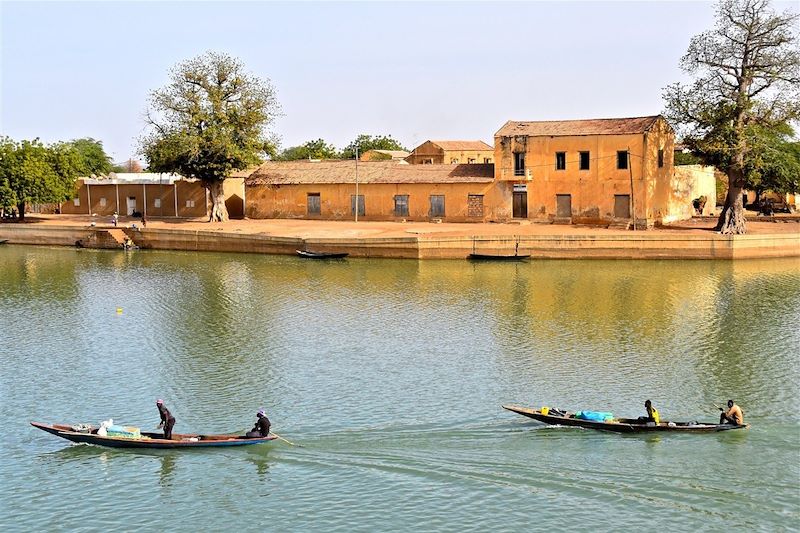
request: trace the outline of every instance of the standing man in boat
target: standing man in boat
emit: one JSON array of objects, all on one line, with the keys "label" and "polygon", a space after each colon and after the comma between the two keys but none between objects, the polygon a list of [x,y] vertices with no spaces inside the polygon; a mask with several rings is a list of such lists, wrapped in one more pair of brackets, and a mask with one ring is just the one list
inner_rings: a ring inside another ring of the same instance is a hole
[{"label": "standing man in boat", "polygon": [[735,404],[733,400],[729,399],[727,403],[728,411],[719,409],[723,411],[720,416],[720,424],[725,424],[725,423],[737,425],[743,425],[743,413],[739,406]]},{"label": "standing man in boat", "polygon": [[156,403],[160,416],[161,421],[158,428],[163,428],[164,434],[164,439],[171,440],[173,427],[176,421],[167,408],[166,408],[162,399],[158,399]]},{"label": "standing man in boat", "polygon": [[269,436],[271,424],[263,409],[260,409],[257,414],[257,420],[252,430],[247,433],[245,437],[252,438],[256,438],[265,437]]}]

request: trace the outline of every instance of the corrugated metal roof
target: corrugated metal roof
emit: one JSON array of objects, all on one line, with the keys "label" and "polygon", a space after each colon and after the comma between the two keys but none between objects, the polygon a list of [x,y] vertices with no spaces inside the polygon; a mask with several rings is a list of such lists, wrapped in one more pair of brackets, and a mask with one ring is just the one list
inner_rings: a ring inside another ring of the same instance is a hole
[{"label": "corrugated metal roof", "polygon": [[[358,181],[363,184],[374,183],[390,184],[397,183],[488,183],[494,179],[494,164],[427,165],[399,165],[393,161],[358,162]],[[244,182],[248,185],[330,184],[355,183],[356,166],[354,161],[326,161],[314,162],[304,161],[274,162],[270,161],[263,164]]]},{"label": "corrugated metal roof", "polygon": [[115,173],[111,172],[107,177],[95,178],[80,178],[85,184],[92,185],[129,185],[152,184],[171,184],[178,180],[195,181],[177,174],[165,173]]},{"label": "corrugated metal roof", "polygon": [[644,133],[649,130],[652,126],[661,116],[657,115],[644,117],[553,121],[507,121],[494,136],[560,136],[583,135],[620,135]]}]

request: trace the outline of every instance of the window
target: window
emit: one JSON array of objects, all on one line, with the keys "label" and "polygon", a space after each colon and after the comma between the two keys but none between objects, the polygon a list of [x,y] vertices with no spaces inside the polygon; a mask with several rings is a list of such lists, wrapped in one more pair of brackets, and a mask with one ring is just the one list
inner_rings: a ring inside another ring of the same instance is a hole
[{"label": "window", "polygon": [[451,160],[451,164],[458,164],[459,162],[460,161],[456,158],[452,158]]},{"label": "window", "polygon": [[431,158],[427,158],[422,160],[422,164],[433,164],[433,159]]},{"label": "window", "polygon": [[556,152],[555,157],[556,170],[566,170],[566,152]]},{"label": "window", "polygon": [[75,207],[79,207],[80,205],[80,199],[78,198],[74,198],[73,201],[73,203]]},{"label": "window", "polygon": [[186,200],[186,202],[185,206],[188,208],[194,208],[195,206],[195,201],[193,200]]},{"label": "window", "polygon": [[474,164],[476,163],[476,159],[474,158],[468,158],[468,164]]},{"label": "window", "polygon": [[661,168],[664,166],[664,153],[663,149],[659,149],[658,152],[658,167]]},{"label": "window", "polygon": [[445,217],[445,195],[430,195],[430,217]]},{"label": "window", "polygon": [[514,176],[525,176],[525,156],[524,152],[514,152]]},{"label": "window", "polygon": [[[365,216],[365,202],[364,195],[358,195],[358,216]],[[351,213],[350,211],[351,216],[355,216],[356,195],[351,195]]]},{"label": "window", "polygon": [[492,159],[487,157],[486,156],[483,160],[484,164],[488,164],[492,163]]},{"label": "window", "polygon": [[580,167],[579,165],[580,170],[590,170],[590,152],[586,151],[582,151],[580,154]]},{"label": "window", "polygon": [[105,207],[107,204],[107,202],[105,197],[101,197],[99,201],[99,205],[102,207]]},{"label": "window", "polygon": [[408,203],[409,195],[394,195],[394,216],[409,216]]},{"label": "window", "polygon": [[307,215],[317,215],[321,214],[321,210],[320,193],[307,193]]},{"label": "window", "polygon": [[161,206],[161,199],[159,198],[155,198],[154,201],[154,207],[156,208],[160,208]]},{"label": "window", "polygon": [[628,151],[617,151],[617,169],[628,169]]},{"label": "window", "polygon": [[470,194],[468,196],[468,208],[467,217],[484,217],[484,210],[483,205],[484,195]]}]

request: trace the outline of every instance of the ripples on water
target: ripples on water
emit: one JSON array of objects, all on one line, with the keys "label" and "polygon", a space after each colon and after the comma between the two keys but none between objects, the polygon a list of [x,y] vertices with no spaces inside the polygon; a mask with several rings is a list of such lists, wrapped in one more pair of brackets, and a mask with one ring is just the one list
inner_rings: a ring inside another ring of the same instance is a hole
[{"label": "ripples on water", "polygon": [[[328,263],[285,257],[146,252],[132,254],[5,246],[0,251],[0,345],[3,461],[0,465],[0,527],[23,530],[50,529],[55,521],[70,529],[223,528],[347,531],[418,530],[643,529],[656,522],[664,529],[792,529],[800,520],[798,393],[800,386],[800,265],[797,261],[709,262],[534,261],[527,264],[348,260]],[[95,422],[105,418],[150,429],[159,421],[152,401],[163,396],[178,419],[178,431],[234,432],[251,426],[256,408],[266,406],[277,432],[306,446],[296,449],[280,443],[246,449],[175,452],[119,451],[72,445],[26,426],[28,420]],[[645,398],[651,398],[664,416],[677,419],[714,419],[714,407],[730,397],[742,403],[752,431],[703,436],[625,436],[565,428],[546,428],[500,409],[502,402],[611,410],[620,415],[638,415]]]}]

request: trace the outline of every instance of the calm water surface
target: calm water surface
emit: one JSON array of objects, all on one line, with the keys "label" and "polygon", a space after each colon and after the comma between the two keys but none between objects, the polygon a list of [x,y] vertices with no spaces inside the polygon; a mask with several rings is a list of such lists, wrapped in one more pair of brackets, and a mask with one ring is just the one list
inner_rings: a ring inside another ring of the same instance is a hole
[{"label": "calm water surface", "polygon": [[[5,530],[267,529],[277,531],[512,531],[568,529],[599,530],[798,530],[800,515],[800,263],[796,260],[713,262],[534,261],[522,264],[474,264],[458,261],[349,260],[329,263],[274,256],[156,252],[123,252],[0,246],[0,529]],[[305,448],[278,443],[239,449],[175,451],[123,451],[69,443],[29,427],[28,420],[96,423],[106,418],[148,429],[159,423],[153,400],[162,396],[178,420],[176,431],[230,432],[251,427],[257,409],[265,406],[276,431]],[[567,428],[547,428],[499,408],[502,403],[608,410],[619,416],[638,416],[647,397],[671,419],[714,420],[714,407],[731,396],[742,405],[752,430],[708,435],[627,436]]]}]

